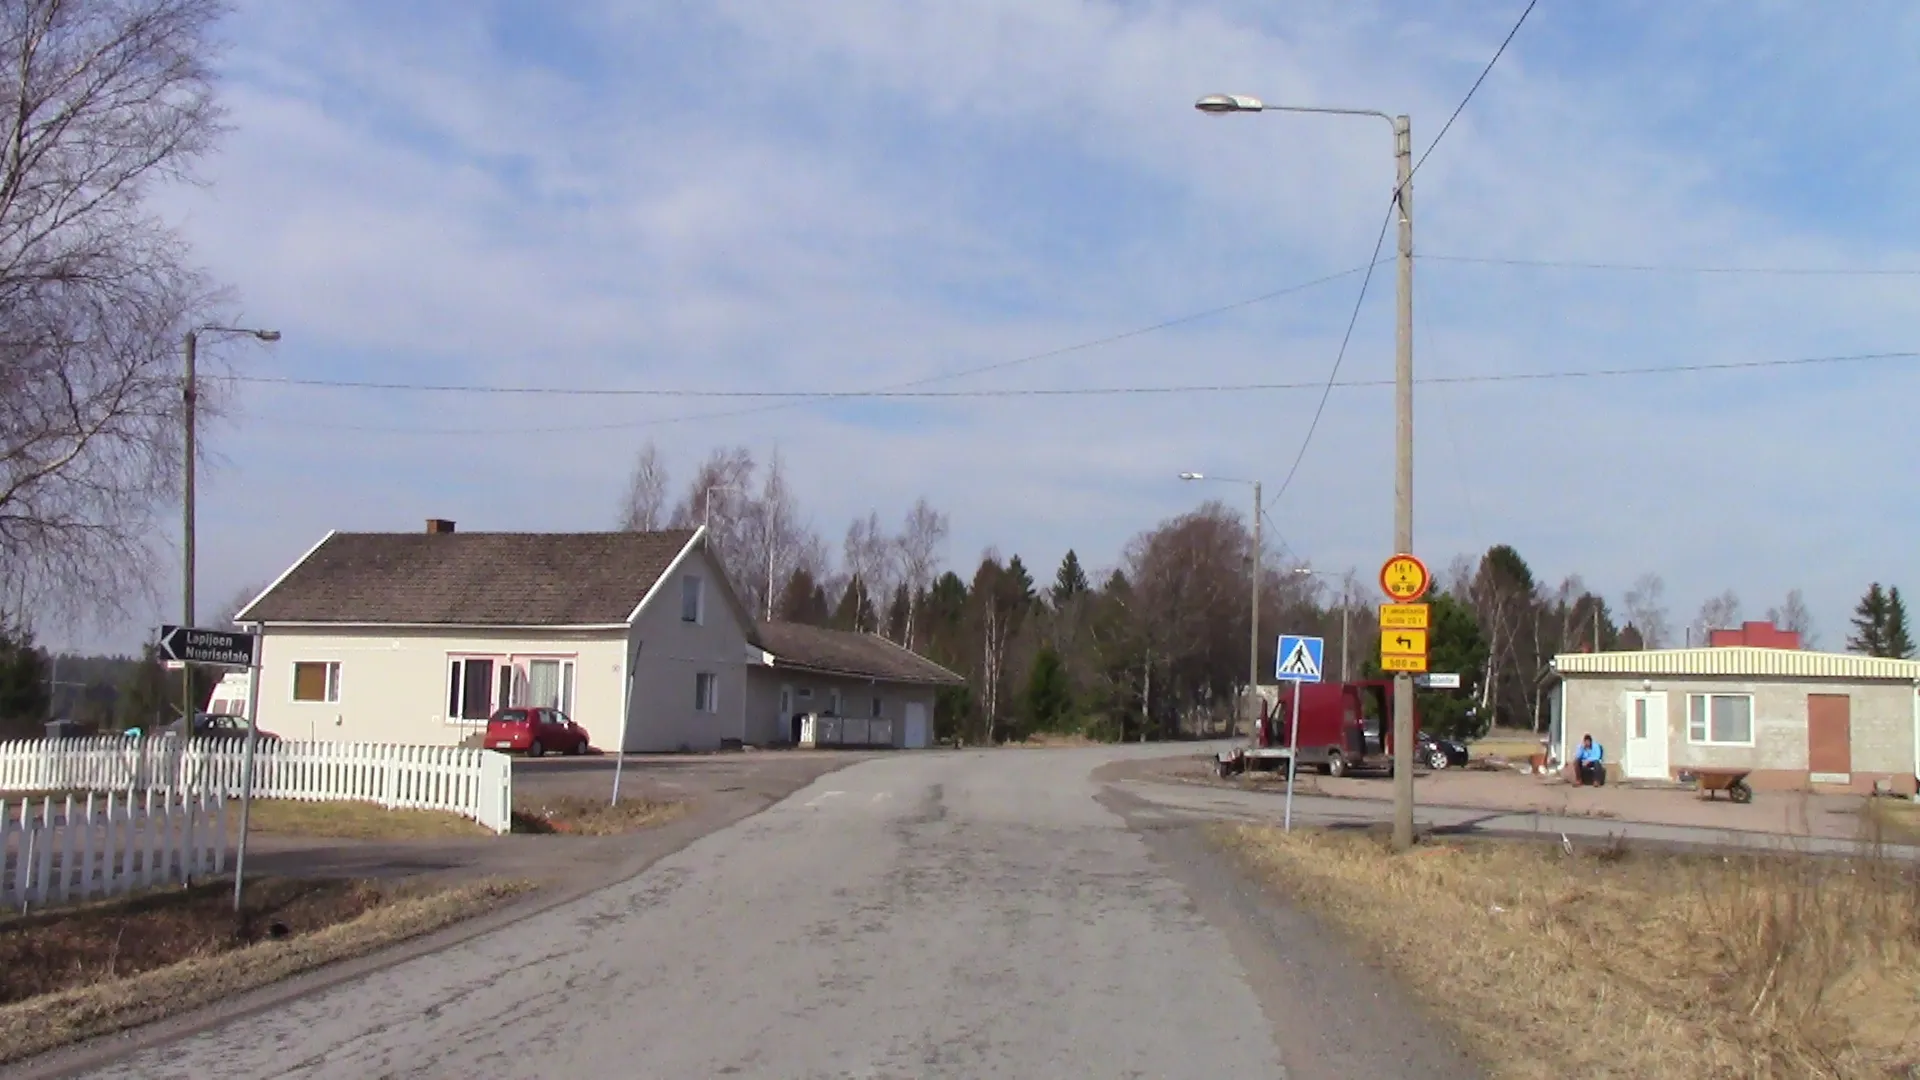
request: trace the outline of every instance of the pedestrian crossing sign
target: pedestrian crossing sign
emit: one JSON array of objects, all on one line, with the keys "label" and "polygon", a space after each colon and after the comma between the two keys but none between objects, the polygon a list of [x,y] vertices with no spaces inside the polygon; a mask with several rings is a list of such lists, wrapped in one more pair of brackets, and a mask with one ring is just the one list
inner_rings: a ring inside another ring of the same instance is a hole
[{"label": "pedestrian crossing sign", "polygon": [[1319,683],[1322,679],[1324,648],[1323,638],[1292,635],[1280,635],[1276,655],[1276,680],[1281,681],[1292,681],[1302,683]]}]

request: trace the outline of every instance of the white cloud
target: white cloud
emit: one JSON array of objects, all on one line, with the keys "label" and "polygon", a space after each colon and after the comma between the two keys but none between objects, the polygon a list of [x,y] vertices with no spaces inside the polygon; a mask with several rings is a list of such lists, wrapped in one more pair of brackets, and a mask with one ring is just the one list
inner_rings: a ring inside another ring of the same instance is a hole
[{"label": "white cloud", "polygon": [[[235,358],[262,373],[397,381],[784,389],[875,385],[1027,355],[1260,293],[1365,261],[1392,178],[1384,123],[1295,116],[1200,118],[1189,103],[1205,91],[1409,111],[1423,151],[1513,17],[1476,6],[1313,4],[1278,17],[1263,5],[1017,0],[961,6],[756,1],[674,9],[575,6],[535,36],[500,29],[501,8],[330,11],[257,2],[235,21],[229,97],[236,126],[201,190],[167,192],[165,206],[254,317],[288,331],[273,353]],[[788,408],[693,424],[566,433],[548,430],[752,408],[753,401],[388,396],[251,386],[203,506],[203,596],[273,574],[327,528],[415,528],[424,516],[454,516],[466,528],[593,528],[610,524],[633,450],[652,433],[684,473],[713,444],[780,445],[809,512],[830,541],[870,506],[895,519],[922,492],[953,514],[956,563],[993,544],[1044,571],[1071,545],[1092,564],[1111,563],[1130,534],[1211,495],[1171,479],[1182,468],[1261,476],[1274,496],[1315,406],[1316,392],[1118,398],[1015,398]],[[1541,7],[1414,185],[1421,252],[1663,263],[1915,266],[1911,229],[1864,229],[1828,197],[1846,161],[1785,171],[1797,140],[1828,153],[1880,121],[1871,98],[1833,69],[1884,70],[1920,39],[1913,16],[1885,6],[1879,28],[1809,22],[1794,10]],[[1912,518],[1874,467],[1905,434],[1883,405],[1914,389],[1920,365],[1880,364],[1766,372],[1422,388],[1419,396],[1416,537],[1437,566],[1457,551],[1512,541],[1546,578],[1576,571],[1616,596],[1644,568],[1666,573],[1680,623],[1703,596],[1734,585],[1755,613],[1796,585],[1806,588],[1831,644],[1866,580],[1895,577]],[[1711,362],[1913,348],[1914,279],[1767,278],[1502,268],[1427,261],[1416,274],[1416,365],[1425,376]],[[958,388],[1324,379],[1359,284],[1354,278],[1172,330],[948,384]],[[1372,567],[1391,534],[1391,396],[1374,388],[1336,390],[1297,480],[1273,510],[1286,544],[1318,565]],[[1342,375],[1390,376],[1392,266],[1378,270]],[[1872,177],[1848,179],[1859,198],[1896,206],[1915,151],[1886,147],[1881,126]],[[342,431],[324,424],[485,431],[459,437]],[[1808,99],[1830,94],[1845,120],[1813,127]]]}]

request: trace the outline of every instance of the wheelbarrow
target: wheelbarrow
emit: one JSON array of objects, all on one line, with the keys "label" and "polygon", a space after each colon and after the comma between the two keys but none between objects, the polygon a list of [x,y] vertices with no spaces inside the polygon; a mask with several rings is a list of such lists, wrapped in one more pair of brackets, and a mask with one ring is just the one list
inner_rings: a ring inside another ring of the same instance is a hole
[{"label": "wheelbarrow", "polygon": [[1745,781],[1751,770],[1737,769],[1694,769],[1693,773],[1697,790],[1710,800],[1716,797],[1716,793],[1724,791],[1733,803],[1744,804],[1752,802],[1753,792]]}]

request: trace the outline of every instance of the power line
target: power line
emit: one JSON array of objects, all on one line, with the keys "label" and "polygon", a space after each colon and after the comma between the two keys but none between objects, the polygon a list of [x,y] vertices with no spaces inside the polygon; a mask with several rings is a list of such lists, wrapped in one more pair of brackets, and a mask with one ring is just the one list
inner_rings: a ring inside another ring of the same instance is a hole
[{"label": "power line", "polygon": [[1396,185],[1372,252],[1364,278],[1326,386],[1294,460],[1275,497],[1276,504],[1289,488],[1303,461],[1317,428],[1350,342],[1371,281],[1372,271],[1380,262],[1380,252],[1388,229],[1396,212],[1407,213],[1400,205],[1406,186],[1447,134],[1504,53],[1538,1],[1530,0],[1508,33],[1433,140],[1408,172],[1407,177]]},{"label": "power line", "polygon": [[1380,262],[1379,253],[1398,206],[1397,193],[1395,198],[1389,201],[1387,213],[1382,222],[1370,260],[1333,365],[1312,418],[1286,476],[1273,498],[1277,504],[1290,486],[1298,471],[1313,438],[1337,378],[1360,315],[1372,276],[1372,271]]},{"label": "power line", "polygon": [[[1529,0],[1528,4],[1456,108],[1408,174],[1408,183],[1445,136],[1502,56],[1539,0]],[[1396,197],[1399,190],[1396,186]]]},{"label": "power line", "polygon": [[1416,254],[1416,260],[1426,261],[1522,267],[1600,270],[1610,271],[1736,275],[1905,277],[1920,276],[1920,269],[1828,268],[1685,265],[1675,264],[1642,264],[1465,256],[1438,254]]},{"label": "power line", "polygon": [[[1280,391],[1376,388],[1395,385],[1392,379],[1337,380],[1281,382],[1192,384],[1145,386],[838,391],[760,391],[719,393],[812,400],[913,399],[926,400],[1152,396]],[[1762,360],[1685,363],[1668,365],[1419,377],[1414,381],[1421,386],[1454,386],[1743,371],[1920,359],[1920,350],[1914,350]],[[411,434],[499,434],[503,429],[497,424],[476,428],[439,429],[332,424],[287,420],[288,427]],[[670,418],[599,425],[572,425],[548,427],[512,427],[515,433],[562,433],[639,428],[688,418]],[[492,393],[508,388],[486,387],[444,388]],[[713,391],[680,391],[684,396],[708,396]]]},{"label": "power line", "polygon": [[[1234,311],[1327,284],[1364,271],[1370,274],[1378,259],[1375,264],[1346,269],[1240,300],[1074,344],[985,364],[886,384],[867,390],[833,391],[744,391],[716,390],[526,387],[390,382],[224,374],[202,376],[231,382],[320,388],[420,392],[516,394],[520,395],[749,398],[788,398],[805,399],[845,396],[870,396],[985,373],[1090,350]],[[714,415],[737,415],[741,412],[770,411],[766,408]]]}]

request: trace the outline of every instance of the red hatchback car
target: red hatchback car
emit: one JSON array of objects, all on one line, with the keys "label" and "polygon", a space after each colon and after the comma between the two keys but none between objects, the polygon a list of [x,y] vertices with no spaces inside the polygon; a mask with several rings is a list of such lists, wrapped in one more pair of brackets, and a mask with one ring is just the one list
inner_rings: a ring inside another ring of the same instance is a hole
[{"label": "red hatchback car", "polygon": [[537,707],[512,707],[498,710],[488,722],[484,745],[490,749],[506,751],[522,751],[533,757],[538,757],[550,751],[578,755],[586,754],[590,747],[590,739],[586,730],[556,709]]}]

